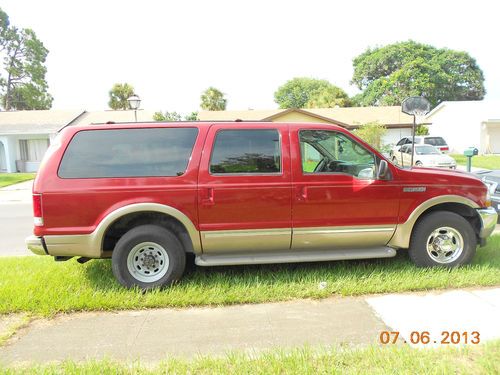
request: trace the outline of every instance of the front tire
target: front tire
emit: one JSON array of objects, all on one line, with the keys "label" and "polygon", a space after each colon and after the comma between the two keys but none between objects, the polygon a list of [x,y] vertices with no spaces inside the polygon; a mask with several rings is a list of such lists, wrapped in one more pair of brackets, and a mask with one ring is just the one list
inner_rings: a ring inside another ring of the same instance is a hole
[{"label": "front tire", "polygon": [[425,216],[417,223],[412,234],[410,242],[409,255],[411,259],[417,266],[424,267],[442,266],[451,268],[467,264],[471,262],[475,254],[477,243],[476,236],[474,230],[468,221],[461,216],[455,213],[446,211],[436,211]]},{"label": "front tire", "polygon": [[165,287],[180,279],[184,271],[185,265],[185,253],[181,243],[171,231],[156,225],[141,225],[130,230],[123,235],[117,243],[112,254],[112,267],[113,273],[119,283],[128,288],[138,287],[144,290]]}]

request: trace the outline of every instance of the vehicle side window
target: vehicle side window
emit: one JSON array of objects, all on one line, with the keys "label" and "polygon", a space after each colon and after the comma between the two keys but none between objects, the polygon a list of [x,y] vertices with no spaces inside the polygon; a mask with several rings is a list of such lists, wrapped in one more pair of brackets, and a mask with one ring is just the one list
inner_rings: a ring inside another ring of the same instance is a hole
[{"label": "vehicle side window", "polygon": [[401,145],[405,144],[407,139],[405,138],[401,139],[396,145],[397,146],[403,146]]},{"label": "vehicle side window", "polygon": [[281,157],[280,136],[278,130],[274,129],[229,129],[219,131],[216,136],[210,162],[210,173],[217,174],[256,174],[281,173]]},{"label": "vehicle side window", "polygon": [[373,179],[375,174],[375,159],[373,154],[357,142],[340,132],[325,130],[301,130],[299,134],[302,163],[302,169],[304,173],[341,173],[348,174],[361,179]]},{"label": "vehicle side window", "polygon": [[400,152],[405,153],[407,152],[408,147],[409,146],[405,145],[401,147]]},{"label": "vehicle side window", "polygon": [[86,130],[76,133],[67,147],[58,170],[59,178],[99,178],[177,176],[183,175],[187,167],[198,132],[196,128],[171,127],[173,128],[112,129],[106,130]]},{"label": "vehicle side window", "polygon": [[412,142],[413,141],[409,138],[406,138],[405,144],[411,144]]}]

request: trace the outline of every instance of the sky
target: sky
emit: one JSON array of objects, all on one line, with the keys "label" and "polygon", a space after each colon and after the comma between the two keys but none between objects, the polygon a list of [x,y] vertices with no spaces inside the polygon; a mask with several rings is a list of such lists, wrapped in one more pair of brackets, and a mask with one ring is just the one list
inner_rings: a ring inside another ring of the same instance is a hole
[{"label": "sky", "polygon": [[178,1],[80,0],[66,1],[44,0],[2,0],[0,7],[8,14],[12,25],[32,28],[50,52],[47,59],[49,92],[54,96],[53,109],[107,109],[108,92],[114,83],[125,82],[131,83],[142,100],[141,108],[186,113],[198,110],[202,91],[212,85],[226,94],[229,109],[269,109],[278,107],[272,95],[278,87],[293,77],[306,76],[328,80],[352,95],[359,91],[350,83],[353,72],[352,59],[367,49],[409,39],[439,47],[466,51],[477,60],[485,75],[486,99],[500,99],[500,67],[499,28],[500,0],[455,1],[335,0],[284,1],[278,0],[203,1],[187,0]]}]

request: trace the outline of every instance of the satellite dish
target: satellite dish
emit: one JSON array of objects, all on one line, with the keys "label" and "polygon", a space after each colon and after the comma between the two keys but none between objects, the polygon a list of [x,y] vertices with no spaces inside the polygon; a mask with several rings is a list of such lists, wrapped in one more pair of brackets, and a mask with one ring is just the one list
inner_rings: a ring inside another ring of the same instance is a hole
[{"label": "satellite dish", "polygon": [[430,112],[430,108],[431,106],[429,101],[425,97],[417,96],[409,97],[405,99],[402,103],[402,112],[408,114],[408,115],[423,116]]}]

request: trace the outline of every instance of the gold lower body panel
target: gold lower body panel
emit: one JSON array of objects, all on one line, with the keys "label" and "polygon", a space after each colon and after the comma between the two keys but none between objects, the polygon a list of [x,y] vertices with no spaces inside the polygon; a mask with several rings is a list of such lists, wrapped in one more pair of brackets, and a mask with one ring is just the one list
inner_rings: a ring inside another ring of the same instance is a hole
[{"label": "gold lower body panel", "polygon": [[217,231],[209,231],[201,232],[201,240],[204,254],[239,253],[257,253],[270,251],[309,250],[329,250],[337,248],[366,248],[374,246],[382,246],[386,245],[394,233],[396,225],[383,226],[343,227],[323,227],[284,229],[264,229]]}]

